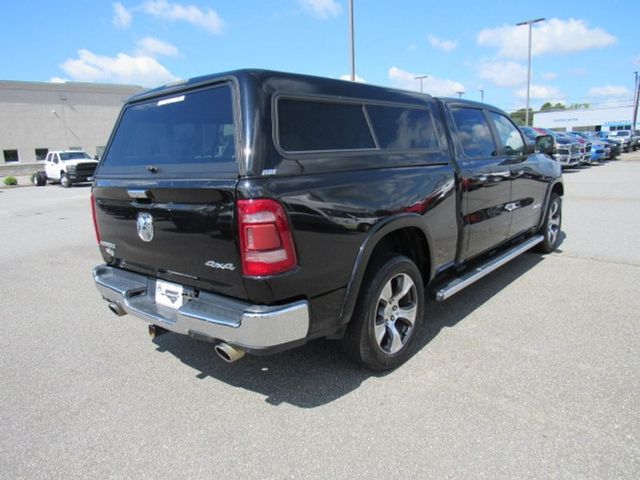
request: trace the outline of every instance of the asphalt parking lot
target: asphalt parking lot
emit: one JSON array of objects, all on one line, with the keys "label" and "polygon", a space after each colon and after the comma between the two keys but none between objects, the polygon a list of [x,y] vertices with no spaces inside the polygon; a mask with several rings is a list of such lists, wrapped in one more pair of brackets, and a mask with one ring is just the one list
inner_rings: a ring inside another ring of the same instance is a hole
[{"label": "asphalt parking lot", "polygon": [[372,375],[345,360],[337,343],[318,341],[274,357],[249,357],[228,366],[216,357],[211,346],[171,333],[150,341],[144,323],[130,316],[118,318],[109,312],[92,283],[90,271],[100,260],[89,215],[89,188],[30,187],[0,190],[0,304],[3,324],[0,347],[0,477],[9,479],[94,478],[411,478],[640,478],[640,151],[608,163],[565,173],[564,240],[559,251],[549,256],[527,253],[444,303],[429,305],[427,321],[419,335],[420,350],[406,365],[386,375]]}]

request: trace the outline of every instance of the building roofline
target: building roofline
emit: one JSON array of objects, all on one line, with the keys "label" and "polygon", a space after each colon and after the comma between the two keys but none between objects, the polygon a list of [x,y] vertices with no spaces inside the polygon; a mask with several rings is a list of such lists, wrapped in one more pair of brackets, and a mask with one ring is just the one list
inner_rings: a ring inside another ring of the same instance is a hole
[{"label": "building roofline", "polygon": [[124,93],[129,94],[144,91],[143,87],[136,85],[99,83],[79,82],[49,82],[27,81],[5,80],[0,80],[0,90],[36,90],[41,91],[43,90],[57,92],[75,92],[98,93]]}]

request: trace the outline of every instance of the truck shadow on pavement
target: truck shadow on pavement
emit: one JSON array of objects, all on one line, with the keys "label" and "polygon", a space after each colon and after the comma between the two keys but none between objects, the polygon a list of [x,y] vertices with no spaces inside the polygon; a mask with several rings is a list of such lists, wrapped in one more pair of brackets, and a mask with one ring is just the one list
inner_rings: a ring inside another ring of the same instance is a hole
[{"label": "truck shadow on pavement", "polygon": [[[233,364],[227,364],[217,357],[213,348],[213,344],[195,341],[185,336],[169,333],[153,339],[159,351],[171,353],[185,364],[200,372],[195,376],[201,380],[209,377],[236,387],[252,391],[266,396],[265,402],[275,406],[285,403],[304,408],[314,408],[336,400],[356,389],[370,377],[383,377],[389,373],[374,373],[351,362],[342,351],[340,341],[316,340],[298,348],[275,355],[262,357],[248,355]],[[485,304],[489,299],[544,260],[544,255],[527,253],[514,260],[443,303],[428,300],[426,307],[426,317],[417,336],[414,356],[418,354],[427,355],[428,344],[445,328],[452,328],[470,314]],[[402,366],[395,372],[402,372]]]}]

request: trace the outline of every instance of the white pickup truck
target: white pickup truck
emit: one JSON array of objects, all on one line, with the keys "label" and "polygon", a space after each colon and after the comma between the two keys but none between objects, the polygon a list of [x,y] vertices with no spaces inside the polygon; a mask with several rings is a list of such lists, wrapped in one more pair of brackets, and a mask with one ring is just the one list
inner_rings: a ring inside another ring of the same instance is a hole
[{"label": "white pickup truck", "polygon": [[93,181],[94,172],[99,162],[93,159],[85,151],[50,151],[45,160],[45,171],[46,179],[54,183],[58,183],[65,188],[69,187],[74,183],[88,182]]}]

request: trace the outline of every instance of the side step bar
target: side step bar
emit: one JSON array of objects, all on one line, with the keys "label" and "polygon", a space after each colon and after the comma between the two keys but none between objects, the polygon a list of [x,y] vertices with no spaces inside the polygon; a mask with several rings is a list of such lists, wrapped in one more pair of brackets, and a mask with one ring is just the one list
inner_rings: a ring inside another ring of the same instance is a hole
[{"label": "side step bar", "polygon": [[437,290],[435,297],[436,301],[443,301],[457,293],[505,264],[544,240],[544,237],[540,234],[529,239],[523,243],[505,252],[461,276],[454,279]]}]

